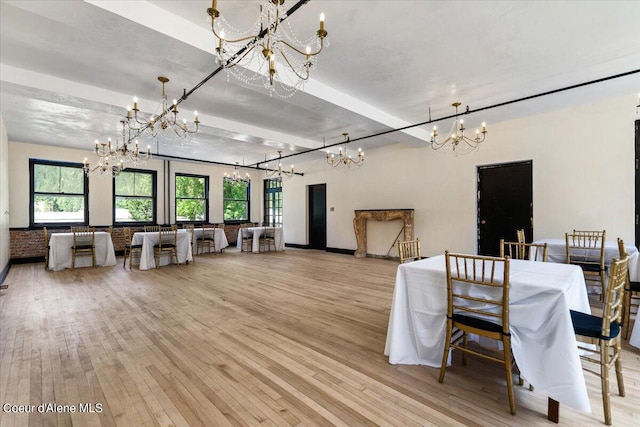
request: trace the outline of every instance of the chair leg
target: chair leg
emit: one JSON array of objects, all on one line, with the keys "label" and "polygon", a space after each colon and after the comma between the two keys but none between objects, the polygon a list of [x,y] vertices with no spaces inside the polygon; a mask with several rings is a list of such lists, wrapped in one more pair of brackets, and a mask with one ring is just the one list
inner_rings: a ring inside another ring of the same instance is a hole
[{"label": "chair leg", "polygon": [[[463,332],[462,339],[462,345],[466,350],[467,346],[467,333],[465,332]],[[467,365],[467,353],[465,350],[462,354],[462,365],[465,366]]]},{"label": "chair leg", "polygon": [[96,260],[95,247],[92,251],[92,267],[96,267],[97,263],[96,265]]},{"label": "chair leg", "polygon": [[450,346],[451,344],[451,333],[452,327],[451,320],[447,319],[447,329],[444,349],[439,377],[439,383],[443,383],[444,378],[446,369]]},{"label": "chair leg", "polygon": [[604,412],[605,424],[607,425],[611,425],[610,391],[609,377],[608,354],[609,350],[606,345],[600,345],[600,370],[602,394]]},{"label": "chair leg", "polygon": [[126,268],[127,254],[127,249],[125,248],[123,256],[123,269]]},{"label": "chair leg", "polygon": [[503,353],[506,378],[510,409],[511,414],[514,415],[516,414],[515,398],[514,393],[512,373],[511,362],[510,337],[503,337]]},{"label": "chair leg", "polygon": [[74,270],[75,266],[75,260],[76,254],[75,250],[72,250],[72,262],[71,269]]},{"label": "chair leg", "polygon": [[621,354],[622,356],[621,348],[621,344],[619,340],[614,348],[616,360],[615,361],[615,368],[619,394],[621,397],[625,397],[625,392],[624,381],[622,371]]},{"label": "chair leg", "polygon": [[629,327],[631,307],[631,292],[626,290],[625,290],[623,298],[623,315],[622,319],[623,323],[623,332],[622,330],[623,339],[627,340],[629,337],[629,331],[630,327]]}]

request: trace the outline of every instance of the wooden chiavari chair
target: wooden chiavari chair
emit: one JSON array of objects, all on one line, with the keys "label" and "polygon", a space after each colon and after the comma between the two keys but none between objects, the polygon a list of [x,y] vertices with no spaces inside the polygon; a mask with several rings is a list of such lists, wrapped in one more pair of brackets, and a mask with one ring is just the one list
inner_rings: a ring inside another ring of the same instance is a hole
[{"label": "wooden chiavari chair", "polygon": [[571,315],[577,341],[587,344],[578,346],[581,351],[581,359],[589,364],[597,365],[597,369],[589,369],[583,365],[584,370],[600,377],[604,410],[605,424],[611,426],[610,387],[609,375],[611,368],[615,369],[619,395],[623,397],[625,396],[621,359],[621,328],[623,309],[624,289],[627,282],[628,272],[628,256],[620,260],[614,259],[611,265],[609,283],[604,297],[603,316],[596,316],[571,310]]},{"label": "wooden chiavari chair", "polygon": [[196,242],[197,246],[197,254],[205,253],[204,251],[206,247],[207,253],[215,252],[215,231],[216,227],[209,224],[203,224],[201,228],[201,235],[197,238]]},{"label": "wooden chiavari chair", "polygon": [[45,254],[45,270],[49,270],[49,263],[50,243],[50,236],[48,231],[46,227],[43,227],[44,238]]},{"label": "wooden chiavari chair", "polygon": [[513,259],[537,261],[547,262],[548,250],[548,243],[541,244],[518,242],[507,242],[502,239],[500,241],[500,257],[508,256]]},{"label": "wooden chiavari chair", "polygon": [[132,236],[131,231],[129,227],[123,227],[123,233],[125,240],[124,257],[123,264],[123,268],[126,268],[126,262],[128,257],[129,261],[129,266],[131,271],[133,264],[133,259],[135,258],[139,260],[141,256],[142,252],[142,244],[132,245]]},{"label": "wooden chiavari chair", "polygon": [[96,267],[95,238],[95,230],[93,227],[81,226],[71,228],[73,235],[72,258],[72,263],[71,268],[74,269],[75,265],[76,257],[83,256],[92,256],[92,266]]},{"label": "wooden chiavari chair", "polygon": [[173,226],[168,227],[160,227],[158,234],[158,243],[154,245],[154,255],[156,267],[157,269],[160,264],[160,259],[163,254],[168,254],[174,259],[176,264],[179,265],[179,261],[177,255],[177,228]]},{"label": "wooden chiavari chair", "polygon": [[[630,327],[630,316],[632,307],[636,307],[636,311],[640,306],[640,282],[636,281],[631,281],[630,278],[629,271],[627,271],[627,278],[623,303],[623,339],[628,339]],[[620,259],[628,256],[622,239],[618,238],[618,244]]]},{"label": "wooden chiavari chair", "polygon": [[144,227],[144,231],[147,232],[159,232],[160,230],[160,226],[158,225],[145,225]]},{"label": "wooden chiavari chair", "polygon": [[606,271],[605,258],[605,231],[586,231],[574,230],[573,233],[565,233],[566,247],[566,263],[580,266],[582,268],[586,281],[595,281],[599,283],[601,288],[600,298],[602,299],[605,292]]},{"label": "wooden chiavari chair", "polygon": [[398,241],[399,262],[401,263],[409,262],[421,259],[421,249],[420,242],[418,238],[414,240],[406,241]]},{"label": "wooden chiavari chair", "polygon": [[[445,251],[447,282],[447,320],[445,345],[439,379],[440,384],[444,379],[450,348],[462,350],[462,363],[466,366],[466,355],[469,353],[504,365],[511,413],[515,415],[516,410],[512,378],[511,336],[509,326],[509,258],[490,257],[449,253]],[[503,348],[502,358],[467,347],[467,334],[474,334],[502,342]]]}]

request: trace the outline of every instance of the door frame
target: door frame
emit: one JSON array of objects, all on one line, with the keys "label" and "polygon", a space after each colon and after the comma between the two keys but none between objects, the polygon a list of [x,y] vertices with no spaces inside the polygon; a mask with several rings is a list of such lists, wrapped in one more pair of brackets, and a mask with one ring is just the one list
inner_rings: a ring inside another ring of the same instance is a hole
[{"label": "door frame", "polygon": [[529,227],[527,235],[529,240],[533,239],[534,226],[533,195],[533,160],[525,160],[499,163],[483,165],[478,165],[476,168],[476,249],[476,253],[480,253],[480,228],[481,224],[480,199],[481,194],[480,181],[480,174],[481,170],[492,169],[503,167],[523,165],[529,165],[531,173],[531,200],[529,210]]}]

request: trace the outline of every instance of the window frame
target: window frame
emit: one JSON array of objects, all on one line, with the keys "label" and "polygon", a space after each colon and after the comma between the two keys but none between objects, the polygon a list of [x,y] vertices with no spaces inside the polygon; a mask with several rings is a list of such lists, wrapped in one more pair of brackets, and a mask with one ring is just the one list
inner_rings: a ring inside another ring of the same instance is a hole
[{"label": "window frame", "polygon": [[136,199],[143,198],[147,199],[149,197],[131,196],[118,196],[116,193],[116,181],[119,176],[113,177],[112,206],[112,222],[113,226],[128,226],[149,225],[157,223],[157,170],[134,169],[128,168],[119,173],[121,174],[126,173],[135,173],[151,175],[152,181],[152,219],[149,221],[116,221],[116,201],[117,197],[133,198]]},{"label": "window frame", "polygon": [[[282,182],[281,176],[276,178],[268,178],[263,180],[263,190],[264,212],[263,223],[267,226],[282,227],[283,207]],[[275,211],[279,209],[279,215],[271,215],[272,207]],[[270,183],[280,183],[276,186],[271,186]],[[279,207],[277,202],[279,199],[280,203]],[[277,220],[279,216],[280,221]]]},{"label": "window frame", "polygon": [[[83,169],[84,163],[69,162],[30,158],[29,161],[29,175],[30,182],[29,197],[29,227],[36,229],[45,227],[58,228],[89,224],[89,181]],[[35,222],[35,206],[34,199],[36,194],[51,195],[63,195],[68,193],[53,193],[35,192],[35,169],[36,165],[54,166],[81,169],[83,178],[83,193],[69,193],[69,194],[83,197],[84,213],[84,221],[66,222]]]},{"label": "window frame", "polygon": [[[176,224],[203,224],[209,222],[209,176],[203,175],[184,173],[175,173],[174,180],[174,216]],[[184,177],[204,179],[204,198],[200,199],[179,197],[177,195],[177,181],[178,177]],[[187,221],[178,220],[178,216],[177,212],[178,208],[178,199],[183,200],[204,200],[204,216],[203,220],[185,220]]]},{"label": "window frame", "polygon": [[[231,224],[229,225],[251,222],[251,180],[241,180],[246,183],[246,199],[229,199],[225,198],[225,182],[234,182],[234,180],[227,177],[223,177],[223,186],[222,193],[223,199],[222,210],[223,220],[224,224]],[[241,219],[227,220],[225,217],[225,208],[227,200],[234,201],[246,201],[247,205],[247,219]]]}]

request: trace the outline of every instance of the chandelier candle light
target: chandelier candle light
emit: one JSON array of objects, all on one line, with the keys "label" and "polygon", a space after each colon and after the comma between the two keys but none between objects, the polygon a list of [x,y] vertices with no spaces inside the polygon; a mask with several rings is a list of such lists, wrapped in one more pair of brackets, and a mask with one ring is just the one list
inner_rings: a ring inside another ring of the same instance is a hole
[{"label": "chandelier candle light", "polygon": [[295,173],[294,168],[292,164],[289,171],[286,170],[285,171],[281,163],[282,154],[281,156],[282,151],[280,149],[278,152],[278,165],[276,170],[270,170],[268,163],[265,166],[265,175],[268,177],[272,177],[276,175],[280,177],[291,178]]},{"label": "chandelier candle light", "polygon": [[[283,22],[287,16],[284,6],[285,0],[260,0],[260,13],[255,23],[247,30],[243,32],[235,30],[220,14],[217,8],[217,0],[212,0],[212,7],[207,9],[207,13],[210,17],[212,31],[218,40],[216,51],[220,65],[245,84],[264,87],[282,97],[292,96],[310,78],[310,70],[315,68],[318,56],[324,47],[324,40],[328,33],[324,28],[325,22],[324,12],[320,16],[319,28],[314,37],[304,41],[299,40],[293,33],[287,22]],[[225,29],[233,33],[234,37],[228,37],[225,33]],[[274,87],[274,81],[278,82],[282,93]],[[251,69],[250,64],[254,64],[256,74],[246,69]],[[224,22],[225,28],[216,28],[221,26],[220,20]],[[241,67],[234,68],[237,64]]]},{"label": "chandelier candle light", "polygon": [[236,162],[236,165],[232,174],[224,173],[224,179],[235,182],[250,182],[251,178],[249,173],[246,173],[244,177],[241,174],[239,170],[239,162]]},{"label": "chandelier candle light", "polygon": [[[446,140],[439,142],[436,140],[438,135],[436,126],[434,126],[431,136],[430,144],[432,149],[437,150],[442,148],[450,144],[452,151],[461,154],[465,154],[475,150],[484,140],[487,132],[486,127],[486,123],[482,122],[482,130],[476,129],[475,134],[475,138],[469,138],[464,133],[465,129],[463,119],[458,119],[458,108],[461,104],[460,102],[456,102],[451,105],[456,108],[456,117],[451,129],[450,135]],[[469,109],[467,105],[467,113]]]},{"label": "chandelier candle light", "polygon": [[136,140],[133,148],[129,148],[131,138],[127,138],[126,131],[126,121],[121,119],[122,131],[122,140],[117,140],[115,146],[110,138],[105,142],[100,142],[96,139],[94,152],[100,158],[97,166],[91,167],[87,158],[84,159],[84,164],[83,168],[86,175],[89,176],[98,173],[102,174],[109,173],[113,176],[117,176],[122,170],[126,169],[127,163],[132,164],[138,164],[146,161],[151,158],[151,149],[149,145],[145,153],[140,152],[138,140]]},{"label": "chandelier candle light", "polygon": [[343,165],[347,167],[351,167],[353,165],[360,167],[364,164],[364,154],[361,148],[358,149],[357,160],[347,153],[347,144],[350,140],[349,139],[348,133],[343,133],[344,141],[344,153],[342,148],[343,147],[339,148],[339,152],[337,156],[334,154],[327,151],[326,157],[327,163],[333,167],[337,167]]},{"label": "chandelier candle light", "polygon": [[169,108],[165,89],[165,85],[170,79],[159,75],[158,79],[162,85],[162,98],[159,108],[156,113],[147,118],[142,117],[138,105],[138,100],[135,96],[133,107],[127,106],[127,114],[126,121],[129,128],[134,131],[138,132],[139,135],[145,132],[149,132],[153,138],[158,138],[164,142],[188,142],[199,129],[199,123],[198,112],[194,111],[195,116],[192,129],[184,118],[182,122],[177,118],[179,113],[176,99],[173,100],[173,104]]}]

